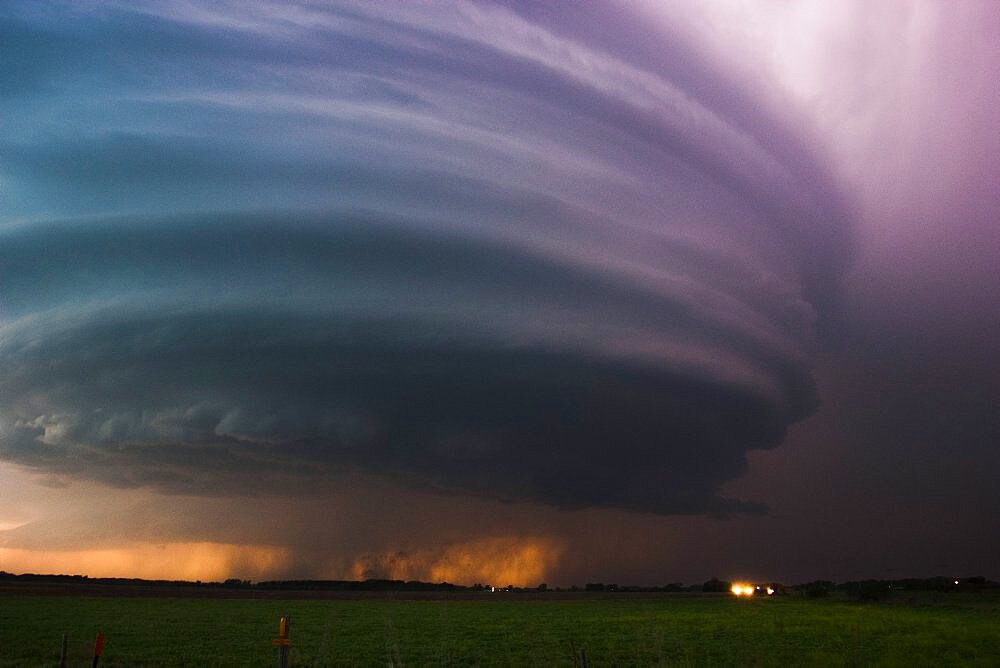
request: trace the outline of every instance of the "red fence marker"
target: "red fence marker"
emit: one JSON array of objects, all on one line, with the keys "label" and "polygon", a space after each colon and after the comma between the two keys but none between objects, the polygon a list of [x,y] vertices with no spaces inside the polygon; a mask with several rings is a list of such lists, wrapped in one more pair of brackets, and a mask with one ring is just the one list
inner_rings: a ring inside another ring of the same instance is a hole
[{"label": "red fence marker", "polygon": [[103,651],[105,638],[103,633],[98,633],[95,641],[93,661],[92,666],[95,668],[98,666],[99,659]]}]

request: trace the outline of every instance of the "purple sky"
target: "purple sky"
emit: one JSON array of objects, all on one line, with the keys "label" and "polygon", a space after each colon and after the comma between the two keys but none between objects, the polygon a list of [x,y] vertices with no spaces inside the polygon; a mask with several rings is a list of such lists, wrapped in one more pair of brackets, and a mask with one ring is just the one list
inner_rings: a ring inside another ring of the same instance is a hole
[{"label": "purple sky", "polygon": [[506,3],[344,4],[12,3],[0,11],[5,66],[0,77],[0,202],[0,570],[187,577],[402,577],[502,584],[699,581],[713,575],[788,580],[945,574],[999,576],[1000,456],[1000,230],[999,10],[990,2],[717,2],[589,4],[568,14],[560,5]]}]

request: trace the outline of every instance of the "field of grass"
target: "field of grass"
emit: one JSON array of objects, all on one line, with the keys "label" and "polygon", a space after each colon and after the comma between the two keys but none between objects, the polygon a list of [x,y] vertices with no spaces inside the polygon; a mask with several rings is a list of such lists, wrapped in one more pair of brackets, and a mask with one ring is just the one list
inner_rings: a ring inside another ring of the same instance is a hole
[{"label": "field of grass", "polygon": [[56,665],[63,632],[71,637],[71,658],[83,666],[97,631],[107,635],[102,665],[274,665],[277,651],[271,646],[281,614],[292,614],[292,665],[573,665],[584,648],[590,665],[957,665],[1000,665],[1000,597],[994,594],[957,594],[892,603],[860,604],[839,600],[809,600],[796,597],[741,601],[727,596],[662,596],[640,599],[606,597],[521,599],[515,594],[484,595],[482,600],[284,600],[184,598],[97,598],[0,594],[0,666]]}]

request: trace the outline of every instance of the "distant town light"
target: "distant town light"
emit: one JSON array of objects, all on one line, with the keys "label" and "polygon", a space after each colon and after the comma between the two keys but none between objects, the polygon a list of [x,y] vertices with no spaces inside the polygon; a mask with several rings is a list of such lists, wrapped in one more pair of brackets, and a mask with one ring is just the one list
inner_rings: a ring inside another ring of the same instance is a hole
[{"label": "distant town light", "polygon": [[763,595],[772,596],[776,594],[776,589],[769,585],[760,585],[749,583],[738,582],[732,584],[730,591],[737,597],[751,597],[757,595]]}]

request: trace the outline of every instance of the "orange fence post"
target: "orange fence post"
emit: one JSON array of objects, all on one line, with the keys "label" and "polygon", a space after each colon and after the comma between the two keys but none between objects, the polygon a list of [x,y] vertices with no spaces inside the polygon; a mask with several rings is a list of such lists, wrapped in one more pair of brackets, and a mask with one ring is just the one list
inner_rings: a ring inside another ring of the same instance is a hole
[{"label": "orange fence post", "polygon": [[279,637],[271,642],[278,648],[278,664],[279,668],[287,668],[288,666],[290,647],[290,626],[291,618],[289,614],[280,619],[279,624]]}]

